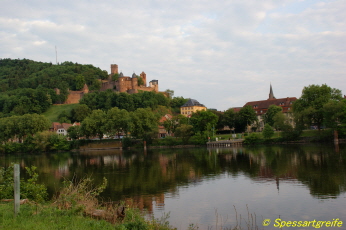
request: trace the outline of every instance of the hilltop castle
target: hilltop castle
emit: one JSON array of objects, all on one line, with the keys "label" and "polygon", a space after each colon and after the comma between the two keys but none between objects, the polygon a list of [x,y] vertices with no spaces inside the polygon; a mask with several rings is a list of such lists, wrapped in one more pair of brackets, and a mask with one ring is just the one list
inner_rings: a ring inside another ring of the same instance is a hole
[{"label": "hilltop castle", "polygon": [[[111,74],[109,74],[108,80],[101,80],[102,85],[100,90],[103,91],[108,90],[106,89],[111,89],[118,92],[126,92],[130,94],[137,93],[138,93],[138,90],[143,91],[150,91],[159,92],[158,85],[158,80],[153,80],[149,82],[149,86],[147,88],[147,82],[146,75],[143,71],[139,77],[134,73],[133,72],[132,77],[124,76],[122,72],[121,71],[119,75],[118,69],[118,65],[112,63],[111,68]],[[138,81],[140,77],[142,80],[142,84],[138,86]]]},{"label": "hilltop castle", "polygon": [[[111,64],[111,72],[107,80],[103,80],[99,79],[101,86],[100,91],[104,91],[110,89],[116,92],[126,92],[130,94],[138,93],[140,91],[150,91],[159,92],[158,84],[158,80],[153,80],[149,82],[149,87],[147,84],[146,74],[143,72],[138,76],[133,72],[132,77],[124,76],[122,72],[118,72],[118,64]],[[67,99],[63,104],[70,104],[79,103],[79,101],[85,94],[89,93],[89,89],[86,83],[81,91],[73,91],[69,90],[69,94]],[[57,94],[60,94],[60,90],[56,88],[55,90]],[[139,86],[138,84],[140,78],[141,83]]]}]

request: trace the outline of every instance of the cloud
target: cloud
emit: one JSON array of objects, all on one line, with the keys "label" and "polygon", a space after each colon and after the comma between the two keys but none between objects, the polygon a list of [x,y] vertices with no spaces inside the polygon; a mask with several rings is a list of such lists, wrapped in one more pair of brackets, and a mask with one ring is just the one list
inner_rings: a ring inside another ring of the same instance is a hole
[{"label": "cloud", "polygon": [[248,101],[267,99],[270,81],[276,97],[299,97],[303,87],[312,84],[327,84],[345,91],[344,77],[345,73],[344,63],[346,58],[345,51],[345,5],[342,0],[326,1],[273,0],[213,1],[206,0],[172,1],[131,0],[127,1],[61,1],[55,2],[39,0],[29,1],[14,1],[4,0],[5,7],[0,10],[1,58],[27,58],[39,61],[55,62],[55,46],[57,46],[59,62],[68,61],[94,65],[108,71],[111,63],[116,63],[125,75],[146,71],[148,79],[159,79],[160,90],[171,89],[175,91],[175,95],[194,98],[207,106],[221,110],[237,106],[242,106]]}]

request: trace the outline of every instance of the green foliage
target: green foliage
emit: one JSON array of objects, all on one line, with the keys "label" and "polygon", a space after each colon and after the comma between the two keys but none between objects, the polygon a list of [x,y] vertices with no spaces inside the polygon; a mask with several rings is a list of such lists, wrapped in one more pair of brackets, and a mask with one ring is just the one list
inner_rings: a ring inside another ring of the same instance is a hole
[{"label": "green foliage", "polygon": [[263,141],[259,135],[255,133],[253,133],[249,134],[249,135],[245,137],[245,139],[243,143],[246,144],[258,144],[263,142]]},{"label": "green foliage", "polygon": [[91,114],[91,110],[87,105],[83,104],[78,104],[76,107],[71,110],[71,117],[72,121],[76,121],[80,122],[84,120],[87,116]]},{"label": "green foliage", "polygon": [[75,78],[75,90],[81,90],[84,86],[86,84],[84,76],[79,74],[79,76],[78,74]]},{"label": "green foliage", "polygon": [[59,123],[71,123],[70,116],[71,118],[70,114],[68,114],[65,110],[63,111],[58,115],[58,119]]},{"label": "green foliage", "polygon": [[337,89],[329,87],[325,84],[321,85],[322,86],[316,85],[311,85],[303,89],[301,97],[293,103],[293,108],[296,124],[300,127],[313,124],[317,125],[318,129],[320,129],[322,124],[325,120],[325,116],[323,108],[325,104],[331,101],[340,101],[342,98],[341,91]]},{"label": "green foliage", "polygon": [[117,81],[119,79],[119,75],[120,74],[116,73],[112,75],[112,79],[113,81]]},{"label": "green foliage", "polygon": [[187,144],[193,133],[193,126],[191,125],[183,124],[176,128],[176,129],[175,133],[174,133],[176,137],[178,137],[182,138],[183,144]]},{"label": "green foliage", "polygon": [[77,213],[79,212],[84,213],[90,211],[90,209],[98,208],[98,202],[97,198],[102,191],[107,187],[107,180],[104,176],[102,183],[98,186],[94,186],[92,178],[85,178],[78,181],[70,181],[64,180],[64,186],[55,200],[54,204],[60,209],[69,209],[73,210]]},{"label": "green foliage", "polygon": [[[108,76],[107,72],[95,67],[91,65],[82,65],[77,63],[65,62],[59,65],[55,65],[48,63],[37,62],[26,59],[20,60],[4,59],[0,59],[0,112],[12,115],[22,115],[26,113],[41,113],[47,110],[52,103],[61,103],[66,100],[68,93],[68,89],[74,90],[83,88],[85,83],[88,85],[90,90],[95,90],[101,87],[99,79],[106,79]],[[54,90],[57,87],[61,92],[58,96]]]},{"label": "green foliage", "polygon": [[[38,202],[42,202],[46,200],[48,195],[47,188],[43,185],[37,183],[39,174],[36,171],[37,168],[34,166],[29,167],[25,167],[26,172],[28,175],[28,179],[25,180],[23,179],[20,180],[20,197],[23,198]],[[13,193],[14,195],[13,187],[14,181],[13,177],[14,168],[12,163],[8,168],[0,167],[0,199],[13,199]]]},{"label": "green foliage", "polygon": [[127,133],[131,128],[132,124],[129,113],[125,110],[123,109],[121,110],[116,107],[113,108],[107,111],[105,124],[104,127],[104,131],[109,135],[113,136],[117,135],[120,136],[122,132],[123,133],[127,134]]},{"label": "green foliage", "polygon": [[325,124],[327,128],[331,128],[335,130],[337,130],[341,123],[342,124],[346,124],[346,99],[344,99],[340,101],[330,101],[323,106],[324,124]]},{"label": "green foliage", "polygon": [[158,118],[149,108],[143,109],[144,108],[140,108],[135,111],[131,113],[130,114],[132,125],[130,132],[133,137],[142,139],[150,142],[152,137],[156,136],[158,129]]},{"label": "green foliage", "polygon": [[207,110],[208,111],[198,111],[195,113],[193,113],[190,119],[190,123],[193,127],[195,133],[207,131],[208,130],[209,131],[216,126],[218,120],[218,116],[216,115],[211,111]]},{"label": "green foliage", "polygon": [[168,96],[171,100],[172,99],[174,95],[174,90],[167,89],[166,91],[165,89],[165,92]]},{"label": "green foliage", "polygon": [[144,80],[139,76],[137,76],[138,82],[138,86],[143,86],[144,84]]},{"label": "green foliage", "polygon": [[255,111],[251,106],[247,105],[240,109],[239,113],[238,114],[240,122],[243,126],[244,130],[245,129],[247,125],[252,125],[257,119],[256,113]]},{"label": "green foliage", "polygon": [[277,113],[282,112],[282,108],[279,106],[274,105],[270,105],[267,111],[264,116],[264,119],[263,119],[265,123],[271,125],[269,126],[273,126],[274,124],[274,118]]},{"label": "green foliage", "polygon": [[69,127],[67,131],[68,133],[68,137],[72,139],[72,140],[76,140],[80,138],[81,136],[80,126],[76,125],[74,126]]},{"label": "green foliage", "polygon": [[269,139],[274,135],[274,131],[272,127],[267,123],[264,127],[264,128],[262,132],[262,134],[265,139]]},{"label": "green foliage", "polygon": [[80,127],[81,135],[88,137],[86,138],[98,136],[101,140],[103,136],[105,132],[104,133],[106,118],[106,114],[101,110],[95,110],[93,111],[92,111],[91,115],[85,118],[81,124],[81,129]]},{"label": "green foliage", "polygon": [[[74,117],[73,110],[81,105],[77,104],[63,104],[61,105],[52,105],[47,111],[42,114],[43,115],[52,122],[59,122],[58,116],[59,116],[62,111],[65,111],[68,115],[69,120],[74,121],[76,121]],[[79,121],[78,119],[77,121]]]},{"label": "green foliage", "polygon": [[39,152],[58,151],[67,151],[71,149],[71,146],[69,141],[67,141],[65,136],[61,135],[59,135],[56,133],[48,131],[42,131],[44,132],[39,132],[32,136],[29,136],[25,139],[23,147],[23,151],[28,152]]},{"label": "green foliage", "polygon": [[165,97],[162,93],[149,92],[143,91],[145,92],[140,92],[136,94],[133,94],[114,92],[111,90],[107,90],[102,92],[95,92],[86,94],[80,101],[80,104],[84,104],[93,110],[97,109],[108,110],[114,107],[116,107],[120,109],[124,109],[130,112],[135,110],[139,108],[147,108],[156,109],[160,106],[169,106],[169,98]]},{"label": "green foliage", "polygon": [[208,140],[208,136],[205,132],[203,133],[197,132],[199,133],[197,133],[189,139],[189,143],[195,145],[204,145],[206,144]]},{"label": "green foliage", "polygon": [[20,141],[23,140],[24,136],[32,135],[39,131],[46,130],[51,126],[50,121],[45,117],[41,115],[35,114],[26,114],[22,116],[15,116],[3,118],[0,119],[0,142],[6,142],[13,139],[18,138]]}]

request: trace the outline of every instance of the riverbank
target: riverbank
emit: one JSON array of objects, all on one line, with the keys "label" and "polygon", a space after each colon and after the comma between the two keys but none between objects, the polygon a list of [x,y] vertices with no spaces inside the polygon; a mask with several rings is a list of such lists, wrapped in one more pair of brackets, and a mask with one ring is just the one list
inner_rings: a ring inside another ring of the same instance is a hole
[{"label": "riverbank", "polygon": [[98,219],[87,216],[75,209],[65,210],[61,210],[50,203],[43,204],[29,203],[21,205],[19,214],[15,217],[13,211],[13,202],[0,202],[0,229],[13,230],[21,229],[26,230],[32,229],[39,230],[44,230],[48,229],[53,230],[68,229],[75,230],[92,230],[96,229],[108,230],[156,229],[159,230],[173,230],[174,228],[169,226],[168,222],[161,222],[155,219],[147,219],[141,214],[139,210],[130,207],[126,212],[127,213],[123,220],[112,223],[102,219]]}]

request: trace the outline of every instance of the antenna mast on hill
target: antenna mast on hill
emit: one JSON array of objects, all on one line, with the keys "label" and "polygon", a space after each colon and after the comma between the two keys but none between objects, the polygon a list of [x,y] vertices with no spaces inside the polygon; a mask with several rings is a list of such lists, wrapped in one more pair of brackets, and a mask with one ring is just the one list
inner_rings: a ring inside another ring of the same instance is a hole
[{"label": "antenna mast on hill", "polygon": [[58,62],[57,59],[58,61],[57,56],[57,47],[55,45],[56,58],[56,64],[58,64]]}]

